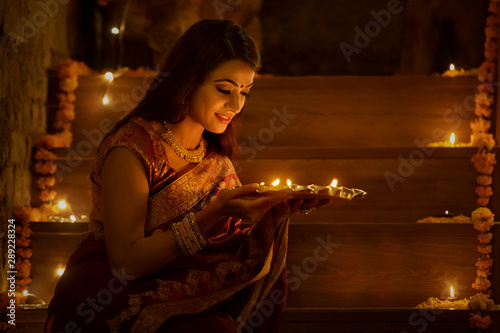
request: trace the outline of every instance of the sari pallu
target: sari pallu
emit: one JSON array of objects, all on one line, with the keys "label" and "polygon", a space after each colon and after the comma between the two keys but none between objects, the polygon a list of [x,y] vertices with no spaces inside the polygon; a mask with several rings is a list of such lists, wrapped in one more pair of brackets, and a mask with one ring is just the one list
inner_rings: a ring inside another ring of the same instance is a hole
[{"label": "sari pallu", "polygon": [[[65,274],[61,277],[50,305],[45,332],[154,332],[161,327],[161,331],[172,331],[178,328],[207,322],[206,331],[217,321],[221,327],[238,327],[241,332],[272,332],[285,303],[276,304],[273,298],[273,312],[269,315],[269,305],[263,313],[259,307],[270,302],[269,297],[278,293],[285,298],[286,284],[282,276],[285,266],[287,239],[287,223],[283,225],[277,238],[271,243],[266,243],[253,232],[253,228],[240,229],[240,219],[228,218],[217,223],[206,233],[207,244],[203,250],[191,256],[180,256],[154,275],[138,279],[129,275],[124,271],[112,272],[109,266],[104,240],[91,233],[84,239],[68,262]],[[189,213],[201,210],[225,188],[240,184],[230,161],[211,151],[202,162],[164,177],[150,193],[145,235],[149,236],[169,229],[172,223],[180,221]],[[154,141],[154,133],[142,123]],[[273,218],[270,213],[265,218]]]}]

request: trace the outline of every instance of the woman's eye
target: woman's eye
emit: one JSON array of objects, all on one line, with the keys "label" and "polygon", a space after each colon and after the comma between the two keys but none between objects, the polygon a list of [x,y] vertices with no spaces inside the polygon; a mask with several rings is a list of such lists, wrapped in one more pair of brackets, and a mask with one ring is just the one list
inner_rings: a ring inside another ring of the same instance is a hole
[{"label": "woman's eye", "polygon": [[220,88],[217,88],[218,91],[223,94],[228,95],[230,94],[230,91],[229,90],[225,90]]},{"label": "woman's eye", "polygon": [[251,97],[250,96],[250,94],[249,93],[241,92],[241,94],[247,98]]}]

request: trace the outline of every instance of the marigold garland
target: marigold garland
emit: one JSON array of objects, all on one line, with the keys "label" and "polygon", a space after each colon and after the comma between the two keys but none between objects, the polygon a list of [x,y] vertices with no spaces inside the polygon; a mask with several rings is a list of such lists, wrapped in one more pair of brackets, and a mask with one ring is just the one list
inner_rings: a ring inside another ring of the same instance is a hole
[{"label": "marigold garland", "polygon": [[[59,88],[61,91],[56,95],[59,101],[59,106],[56,116],[54,128],[60,132],[53,134],[47,134],[36,141],[37,147],[34,156],[33,170],[35,174],[35,182],[39,188],[38,198],[43,202],[38,208],[32,207],[15,207],[13,212],[16,222],[16,292],[18,296],[27,290],[30,282],[31,266],[30,260],[32,253],[30,248],[31,236],[30,222],[47,221],[49,216],[57,215],[59,211],[52,203],[56,196],[56,192],[52,189],[56,183],[56,175],[57,167],[54,162],[57,156],[50,150],[57,148],[70,147],[72,139],[71,122],[75,120],[74,105],[76,98],[74,92],[78,86],[77,76],[91,72],[85,64],[70,59],[66,59],[58,65]],[[3,327],[5,323],[0,323],[0,331]],[[18,301],[24,298],[18,297]]]},{"label": "marigold garland", "polygon": [[478,185],[476,188],[477,200],[477,205],[481,207],[487,206],[493,193],[491,186],[492,182],[490,175],[493,174],[496,157],[491,151],[495,145],[495,141],[489,132],[491,125],[491,118],[493,111],[495,100],[495,93],[494,84],[497,72],[498,49],[498,36],[500,24],[499,13],[499,0],[490,0],[489,8],[490,14],[486,21],[485,33],[486,39],[484,44],[485,50],[484,52],[485,60],[479,68],[478,80],[480,81],[475,97],[476,105],[475,112],[476,118],[472,120],[470,125],[472,130],[471,140],[471,144],[478,147],[478,152],[470,159],[479,174],[476,181]]},{"label": "marigold garland", "polygon": [[479,207],[472,214],[471,219],[474,225],[475,230],[479,231],[478,239],[480,243],[477,249],[480,255],[476,263],[478,268],[475,281],[471,286],[480,292],[474,296],[470,298],[469,309],[476,310],[476,313],[470,313],[469,324],[471,328],[485,329],[490,325],[491,321],[490,316],[481,317],[480,310],[491,309],[495,303],[489,297],[488,289],[492,286],[488,278],[491,274],[490,270],[493,265],[493,260],[489,254],[492,252],[492,245],[488,244],[492,241],[493,234],[489,232],[494,224],[494,215],[487,207]]}]

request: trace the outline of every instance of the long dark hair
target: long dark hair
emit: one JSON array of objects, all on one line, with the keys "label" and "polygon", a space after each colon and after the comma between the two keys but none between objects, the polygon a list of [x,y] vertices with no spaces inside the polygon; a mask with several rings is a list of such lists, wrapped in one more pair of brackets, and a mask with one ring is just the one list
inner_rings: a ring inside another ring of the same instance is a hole
[{"label": "long dark hair", "polygon": [[[253,41],[241,26],[229,20],[204,20],[195,24],[185,32],[175,44],[163,67],[144,97],[134,109],[117,123],[112,131],[115,131],[131,119],[137,117],[141,117],[147,120],[165,121],[171,123],[178,123],[184,120],[188,112],[188,104],[195,90],[215,68],[225,61],[236,59],[242,60],[249,64],[256,73],[260,68],[260,57]],[[224,132],[220,134],[211,133],[205,130],[203,136],[221,155],[231,156],[236,146],[235,117]],[[155,87],[155,82],[159,82]]]}]

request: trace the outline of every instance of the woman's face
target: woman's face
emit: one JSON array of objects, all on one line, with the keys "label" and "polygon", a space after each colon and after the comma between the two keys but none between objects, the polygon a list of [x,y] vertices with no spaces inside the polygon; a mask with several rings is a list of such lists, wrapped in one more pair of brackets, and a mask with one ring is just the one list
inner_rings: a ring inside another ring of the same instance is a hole
[{"label": "woman's face", "polygon": [[251,66],[242,60],[235,59],[223,63],[210,73],[203,83],[198,86],[193,95],[189,103],[189,110],[186,119],[200,125],[206,130],[218,134],[223,133],[234,116],[240,112],[245,103],[252,85],[255,73]]}]

